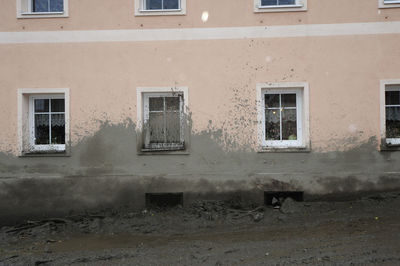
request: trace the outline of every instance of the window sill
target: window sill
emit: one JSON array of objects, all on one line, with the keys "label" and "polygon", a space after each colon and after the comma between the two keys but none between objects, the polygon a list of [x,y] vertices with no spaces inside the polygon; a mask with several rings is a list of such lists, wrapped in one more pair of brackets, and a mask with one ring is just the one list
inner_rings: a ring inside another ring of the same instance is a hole
[{"label": "window sill", "polygon": [[397,1],[385,1],[387,2],[380,1],[379,3],[379,7],[380,9],[391,8],[400,8],[400,1],[396,0]]},{"label": "window sill", "polygon": [[311,151],[310,147],[305,146],[291,147],[272,147],[274,146],[265,147],[267,146],[263,146],[259,148],[257,152],[260,153],[310,153]]},{"label": "window sill", "polygon": [[68,17],[68,14],[65,12],[29,12],[31,13],[26,12],[24,13],[22,13],[18,14],[17,18],[61,18],[59,17],[63,18]]},{"label": "window sill", "polygon": [[287,8],[303,8],[303,5],[274,5],[272,6],[259,6],[258,9],[272,9]]},{"label": "window sill", "polygon": [[254,10],[254,12],[258,13],[267,12],[288,12],[303,11],[307,11],[307,6],[305,5],[278,5],[276,6],[256,6]]},{"label": "window sill", "polygon": [[138,155],[188,155],[190,154],[188,150],[187,149],[175,150],[170,149],[170,150],[165,149],[165,150],[146,149],[141,149],[138,153]]},{"label": "window sill", "polygon": [[66,151],[38,151],[34,152],[30,151],[31,152],[24,152],[18,157],[70,157],[70,153]]},{"label": "window sill", "polygon": [[384,142],[382,142],[386,144],[382,144],[382,146],[381,144],[380,151],[386,152],[384,151],[400,151],[400,144],[388,144]]},{"label": "window sill", "polygon": [[175,9],[157,10],[150,10],[140,9],[135,12],[135,16],[157,16],[180,15],[186,15],[186,14],[185,10],[181,9]]}]

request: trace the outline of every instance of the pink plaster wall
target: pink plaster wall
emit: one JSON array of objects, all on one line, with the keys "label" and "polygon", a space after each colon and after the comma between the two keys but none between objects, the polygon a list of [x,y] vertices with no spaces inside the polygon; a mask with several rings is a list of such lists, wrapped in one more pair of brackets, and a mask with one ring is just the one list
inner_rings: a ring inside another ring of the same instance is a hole
[{"label": "pink plaster wall", "polygon": [[[16,0],[2,0],[0,12],[0,31],[32,31],[55,30],[76,30],[115,29],[142,29],[167,28],[214,27],[249,26],[266,25],[288,25],[363,22],[396,21],[400,20],[400,8],[378,9],[378,0],[308,0],[308,10],[303,12],[254,13],[253,0],[187,0],[187,14],[183,16],[152,16],[142,17],[134,16],[134,0],[120,0],[116,1],[104,0],[69,0],[69,18],[21,19],[16,19]],[[203,11],[209,11],[209,20],[204,24],[200,18]]]},{"label": "pink plaster wall", "polygon": [[[371,137],[380,138],[379,101],[379,79],[399,78],[400,60],[400,50],[392,49],[400,44],[400,36],[396,35],[297,38],[203,41],[183,41],[71,44],[34,44],[0,45],[0,151],[16,154],[18,145],[17,128],[17,88],[70,88],[70,125],[73,144],[96,131],[101,121],[109,120],[114,123],[123,123],[127,118],[136,121],[136,87],[188,86],[189,90],[189,107],[192,114],[194,132],[199,132],[210,127],[208,120],[212,120],[211,128],[224,130],[228,141],[234,141],[243,149],[255,149],[257,140],[256,107],[256,84],[263,82],[308,82],[310,87],[310,134],[313,151],[345,150],[366,141]],[[228,149],[227,143],[221,143]]]}]

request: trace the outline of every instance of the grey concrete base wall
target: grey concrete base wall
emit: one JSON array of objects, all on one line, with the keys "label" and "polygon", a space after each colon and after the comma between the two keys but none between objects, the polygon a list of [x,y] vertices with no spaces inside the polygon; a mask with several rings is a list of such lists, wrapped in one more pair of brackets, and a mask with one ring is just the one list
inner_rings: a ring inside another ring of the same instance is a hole
[{"label": "grey concrete base wall", "polygon": [[96,134],[71,147],[70,157],[18,157],[4,153],[0,155],[0,225],[30,217],[65,215],[72,212],[127,206],[133,209],[144,208],[145,192],[184,192],[184,203],[199,199],[226,198],[238,193],[243,197],[253,201],[258,204],[263,204],[263,190],[293,190],[304,191],[307,198],[335,195],[342,197],[370,191],[393,190],[400,189],[400,152],[381,152],[377,150],[377,143],[374,138],[346,152],[268,153],[259,153],[255,151],[241,150],[228,151],[221,147],[222,135],[219,131],[209,131],[191,135],[190,148],[186,155],[141,155],[137,154],[135,125],[131,122],[121,125],[112,125],[105,122]]}]

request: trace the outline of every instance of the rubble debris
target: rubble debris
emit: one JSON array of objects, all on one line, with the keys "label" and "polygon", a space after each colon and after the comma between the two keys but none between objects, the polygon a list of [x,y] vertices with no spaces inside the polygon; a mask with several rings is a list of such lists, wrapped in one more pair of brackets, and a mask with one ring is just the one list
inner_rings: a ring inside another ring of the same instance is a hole
[{"label": "rubble debris", "polygon": [[298,212],[300,212],[302,209],[303,204],[294,200],[293,199],[289,197],[284,200],[280,208],[280,211],[285,214],[290,214]]}]

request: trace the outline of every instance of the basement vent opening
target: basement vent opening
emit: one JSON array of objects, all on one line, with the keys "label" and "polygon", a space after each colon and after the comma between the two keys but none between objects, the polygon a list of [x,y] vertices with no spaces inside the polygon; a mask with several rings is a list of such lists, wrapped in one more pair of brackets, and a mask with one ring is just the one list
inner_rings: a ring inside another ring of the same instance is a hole
[{"label": "basement vent opening", "polygon": [[156,207],[163,208],[179,206],[183,206],[183,193],[181,192],[179,193],[146,193],[145,196],[145,200],[146,208],[152,208]]},{"label": "basement vent opening", "polygon": [[296,201],[303,201],[304,199],[304,192],[302,191],[264,191],[264,201],[265,205],[272,206],[280,206],[281,203],[287,198],[291,198]]}]

